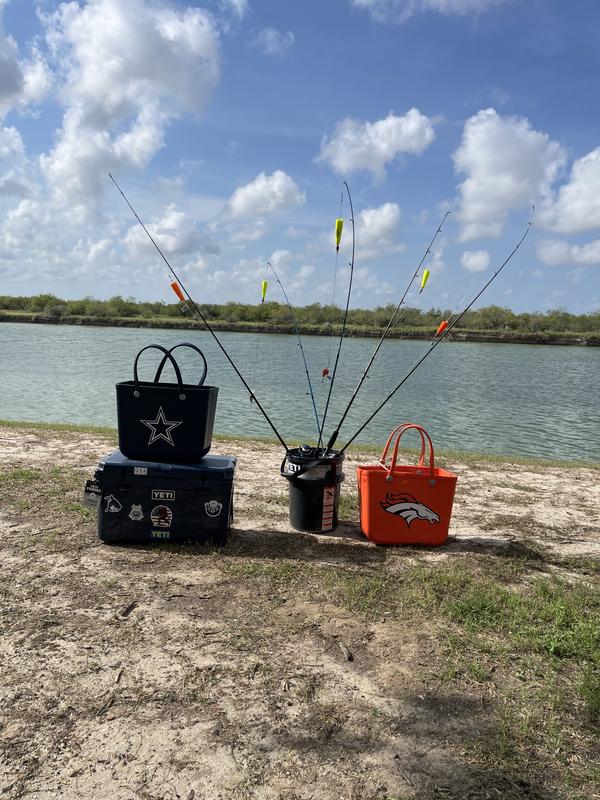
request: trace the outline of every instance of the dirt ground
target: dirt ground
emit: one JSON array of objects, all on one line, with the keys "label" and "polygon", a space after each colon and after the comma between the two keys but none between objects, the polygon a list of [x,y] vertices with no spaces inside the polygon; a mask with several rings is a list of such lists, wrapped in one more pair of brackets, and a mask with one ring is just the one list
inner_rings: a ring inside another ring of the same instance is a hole
[{"label": "dirt ground", "polygon": [[[456,575],[475,574],[524,590],[539,579],[598,588],[600,549],[600,471],[591,468],[512,464],[468,458],[447,462],[459,477],[450,541],[442,548],[380,548],[362,538],[357,522],[355,464],[375,460],[354,450],[344,471],[342,522],[334,535],[301,534],[291,529],[287,517],[287,487],[278,474],[282,451],[273,444],[215,440],[211,452],[237,456],[234,527],[224,550],[187,546],[105,546],[96,539],[94,515],[79,504],[83,486],[101,457],[115,447],[109,435],[0,426],[1,639],[0,644],[0,797],[77,800],[157,798],[192,800],[402,800],[426,798],[600,798],[599,740],[582,704],[571,691],[580,678],[573,661],[549,667],[539,654],[511,645],[442,614],[443,598],[427,604],[425,580],[438,590],[442,576],[457,603]],[[556,711],[559,693],[569,701]],[[531,700],[543,705],[537,718]],[[557,713],[553,728],[547,708]]]}]

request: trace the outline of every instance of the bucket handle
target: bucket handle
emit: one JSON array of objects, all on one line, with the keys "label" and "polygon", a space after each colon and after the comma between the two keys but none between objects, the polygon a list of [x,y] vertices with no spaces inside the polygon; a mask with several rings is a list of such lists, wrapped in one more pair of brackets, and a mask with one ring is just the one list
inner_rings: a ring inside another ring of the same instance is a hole
[{"label": "bucket handle", "polygon": [[141,349],[136,356],[134,363],[134,397],[138,398],[140,395],[140,391],[138,371],[138,362],[141,355],[145,350],[152,349],[157,349],[163,352],[165,358],[168,358],[171,362],[174,368],[179,390],[179,399],[184,400],[186,399],[180,370],[176,361],[169,351],[161,345],[151,344]]},{"label": "bucket handle", "polygon": [[281,475],[286,478],[291,478],[298,477],[304,474],[314,467],[328,465],[335,469],[335,465],[331,459],[316,459],[306,462],[306,464],[299,469],[292,472],[284,470],[287,459],[288,460],[286,455],[282,462],[280,470]]},{"label": "bucket handle", "polygon": [[[197,352],[201,357],[203,362],[203,372],[198,383],[199,387],[203,385],[207,375],[207,370],[208,368],[206,359],[203,353],[194,343],[184,342],[175,345],[168,350],[169,354],[172,354],[173,350],[179,347],[183,347],[183,346],[191,348]],[[168,359],[167,355],[165,355],[162,360],[155,375],[154,382],[158,383],[164,367]]]},{"label": "bucket handle", "polygon": [[[390,434],[387,441],[382,454],[379,460],[379,464],[387,470],[386,458],[392,441],[396,433],[401,432],[409,425],[413,423],[403,423],[395,428]],[[421,467],[424,466],[425,450],[425,438],[422,431],[418,430],[421,440],[421,450],[417,466]]]},{"label": "bucket handle", "polygon": [[431,438],[425,429],[416,424],[404,424],[399,431],[394,447],[391,464],[388,470],[388,475],[386,476],[386,480],[392,480],[396,465],[397,459],[398,449],[401,437],[407,430],[413,429],[419,431],[422,437],[424,436],[427,440],[429,444],[429,463],[430,481],[435,483],[435,473],[434,450]]}]

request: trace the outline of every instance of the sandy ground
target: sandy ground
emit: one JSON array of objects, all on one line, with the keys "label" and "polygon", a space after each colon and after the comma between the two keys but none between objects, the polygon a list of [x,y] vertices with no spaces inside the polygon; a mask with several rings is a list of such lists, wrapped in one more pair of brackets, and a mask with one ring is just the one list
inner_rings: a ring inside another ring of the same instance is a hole
[{"label": "sandy ground", "polygon": [[[224,554],[155,547],[107,547],[96,540],[94,520],[75,508],[85,480],[113,445],[107,437],[81,433],[0,428],[0,463],[3,469],[57,471],[59,487],[51,497],[40,489],[40,473],[18,492],[5,483],[0,502],[2,557],[1,724],[0,797],[131,800],[138,798],[297,800],[404,800],[408,798],[478,798],[555,797],[516,775],[470,758],[474,743],[496,725],[486,693],[448,690],[439,684],[439,622],[390,621],[384,611],[370,620],[315,595],[286,591],[286,569],[307,566],[325,571],[345,567],[399,571],[415,560],[442,563],[483,554],[545,553],[545,569],[565,571],[564,558],[600,555],[600,471],[584,468],[533,467],[472,461],[450,465],[460,475],[449,545],[433,550],[377,548],[362,537],[355,521],[344,521],[333,536],[305,535],[292,531],[287,520],[286,485],[278,475],[282,451],[266,443],[214,442],[213,452],[237,456],[234,527]],[[374,459],[356,452],[348,460],[343,493],[356,493],[355,464]],[[260,579],[268,566],[270,580]]]}]

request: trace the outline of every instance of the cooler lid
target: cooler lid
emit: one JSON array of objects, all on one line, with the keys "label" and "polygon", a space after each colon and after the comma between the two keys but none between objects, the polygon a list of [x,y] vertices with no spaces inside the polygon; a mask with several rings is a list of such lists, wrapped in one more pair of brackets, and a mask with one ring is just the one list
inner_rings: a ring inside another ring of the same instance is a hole
[{"label": "cooler lid", "polygon": [[172,477],[205,479],[210,478],[233,478],[237,458],[229,456],[207,455],[199,462],[192,464],[176,464],[128,459],[119,450],[115,450],[99,462],[98,469],[106,475],[116,474],[120,475],[161,476],[171,475]]}]

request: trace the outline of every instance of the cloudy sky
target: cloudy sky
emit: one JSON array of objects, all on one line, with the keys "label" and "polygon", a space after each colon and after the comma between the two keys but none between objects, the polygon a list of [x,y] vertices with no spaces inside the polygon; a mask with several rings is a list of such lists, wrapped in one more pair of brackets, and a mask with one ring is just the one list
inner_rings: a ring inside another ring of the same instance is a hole
[{"label": "cloudy sky", "polygon": [[[278,265],[293,303],[330,302],[336,261],[333,235],[344,179],[351,185],[356,221],[355,307],[396,302],[446,209],[452,211],[428,263],[433,277],[413,305],[455,307],[475,292],[517,242],[535,204],[535,225],[522,250],[482,301],[524,310],[565,307],[578,313],[600,309],[600,49],[597,44],[600,4],[595,0],[529,0],[304,0],[300,3],[259,0],[0,0],[0,205],[0,294],[52,292],[66,298],[121,295],[172,301],[164,268],[107,176],[111,170],[169,258],[201,302],[258,301],[267,259]],[[344,291],[351,240],[348,223],[338,265],[337,302]],[[344,198],[340,213],[348,221],[350,207]]]}]

